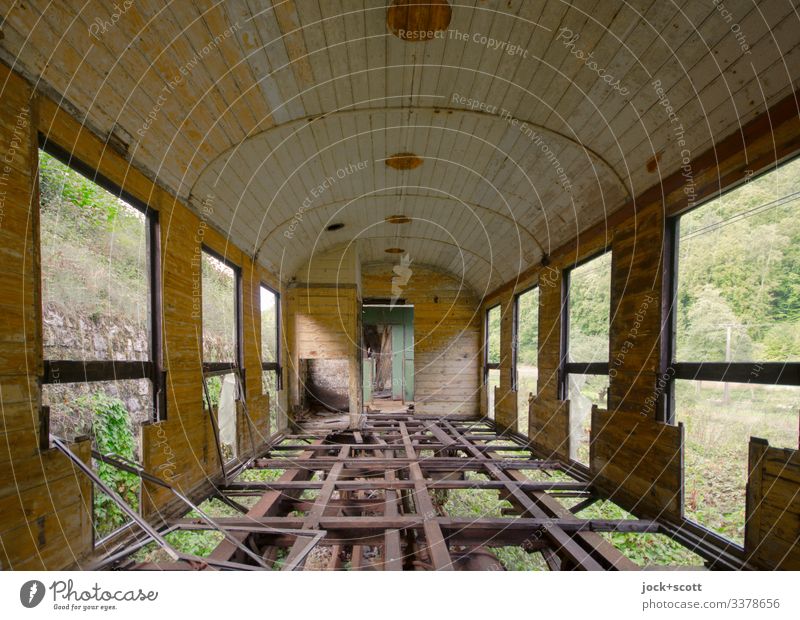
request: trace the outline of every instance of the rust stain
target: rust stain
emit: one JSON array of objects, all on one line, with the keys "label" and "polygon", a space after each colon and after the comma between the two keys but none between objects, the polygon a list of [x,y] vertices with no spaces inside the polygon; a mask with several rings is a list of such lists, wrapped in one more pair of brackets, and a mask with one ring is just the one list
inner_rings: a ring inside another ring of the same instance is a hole
[{"label": "rust stain", "polygon": [[385,253],[394,254],[401,254],[405,252],[404,248],[394,247],[384,249]]},{"label": "rust stain", "polygon": [[663,150],[656,153],[652,158],[647,161],[646,166],[647,171],[651,173],[656,172],[658,163],[660,161],[663,154]]},{"label": "rust stain", "polygon": [[406,41],[423,41],[434,38],[435,33],[446,30],[450,23],[452,15],[452,10],[447,0],[429,0],[423,3],[419,0],[394,0],[387,11],[387,28],[397,37]]}]

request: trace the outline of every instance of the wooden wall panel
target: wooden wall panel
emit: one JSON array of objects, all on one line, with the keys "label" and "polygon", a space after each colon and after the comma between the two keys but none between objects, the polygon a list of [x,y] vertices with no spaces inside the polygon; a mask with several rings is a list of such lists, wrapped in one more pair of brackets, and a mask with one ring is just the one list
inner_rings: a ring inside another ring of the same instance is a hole
[{"label": "wooden wall panel", "polygon": [[609,408],[613,410],[620,408],[645,414],[655,418],[656,408],[645,404],[657,398],[656,383],[659,372],[661,327],[663,222],[664,214],[660,204],[647,206],[630,224],[614,230],[612,249],[610,348],[609,371],[610,375]]},{"label": "wooden wall panel", "polygon": [[529,399],[529,423],[527,434],[533,445],[540,453],[543,458],[560,458],[565,460],[569,458],[570,450],[570,434],[569,401],[563,401],[538,397]]},{"label": "wooden wall panel", "polygon": [[[6,448],[0,452],[0,559],[1,568],[57,569],[81,563],[92,553],[91,485],[59,452],[38,450],[38,424],[41,399],[37,377],[42,373],[42,356],[38,251],[38,199],[35,170],[38,159],[37,131],[160,213],[163,304],[163,361],[167,376],[167,420],[142,427],[142,457],[145,468],[190,494],[202,493],[219,469],[208,416],[203,412],[201,397],[202,320],[192,286],[201,280],[199,257],[200,243],[205,243],[243,268],[244,351],[247,397],[254,400],[255,421],[263,442],[266,437],[268,409],[261,394],[259,285],[262,280],[280,290],[280,282],[178,200],[159,187],[47,97],[32,97],[32,89],[23,79],[0,64],[0,78],[5,85],[0,95],[0,143],[6,168],[0,167],[0,255],[4,269],[0,281],[4,294],[0,307],[4,318],[0,326],[0,399],[5,413],[0,428]],[[173,497],[162,489],[145,486],[141,510],[146,517],[175,505]],[[82,442],[74,447],[82,458],[89,461],[90,443]]]},{"label": "wooden wall panel", "polygon": [[749,473],[747,487],[747,500],[745,534],[745,551],[749,560],[759,567],[789,570],[800,570],[800,471],[800,450],[771,448],[767,440],[751,438],[749,449]]},{"label": "wooden wall panel", "polygon": [[[28,83],[0,64],[0,153],[0,262],[3,266],[0,332],[0,407],[3,413],[0,425],[0,543],[0,569],[53,569],[63,567],[86,552],[91,545],[91,531],[88,525],[90,489],[87,481],[79,477],[72,465],[64,456],[53,450],[39,452],[39,411],[41,400],[36,376],[42,371],[38,231],[38,213],[30,207],[37,202],[38,187],[35,173],[37,158],[36,138],[37,108],[33,92]],[[88,444],[84,442],[74,447],[83,460],[89,459]]]},{"label": "wooden wall panel", "polygon": [[[400,294],[407,304],[414,304],[414,359],[416,412],[437,415],[460,414],[478,416],[480,408],[480,375],[482,315],[478,311],[479,301],[459,280],[447,274],[412,263],[413,273]],[[364,298],[392,298],[392,265],[372,264],[362,268],[362,285]]]},{"label": "wooden wall panel", "polygon": [[352,424],[356,424],[361,413],[360,352],[360,302],[355,285],[299,284],[289,288],[287,294],[287,337],[291,357],[289,372],[289,407],[298,407],[301,401],[301,388],[299,376],[300,359],[348,359],[350,391],[350,416]]},{"label": "wooden wall panel", "polygon": [[603,491],[605,496],[641,514],[657,517],[681,518],[683,473],[683,425],[674,426],[656,422],[645,415],[618,410],[611,412],[594,408],[592,412],[592,429],[590,439],[590,465],[596,486]]},{"label": "wooden wall panel", "polygon": [[[538,396],[542,404],[530,408],[532,425],[538,416],[548,420],[561,405],[557,400],[560,341],[561,278],[563,270],[612,242],[612,318],[610,332],[610,372],[609,413],[598,413],[593,416],[591,471],[622,506],[638,514],[656,511],[680,521],[682,485],[682,428],[658,423],[656,402],[663,388],[661,361],[663,248],[666,218],[690,207],[686,179],[678,172],[655,183],[597,225],[551,253],[549,266],[534,265],[484,298],[482,311],[499,303],[508,303],[512,296],[539,281],[540,291]],[[691,161],[696,203],[709,199],[800,151],[800,118],[794,93]],[[778,550],[783,543],[771,542],[772,547],[757,559],[765,567],[781,560]],[[534,429],[545,452],[556,452],[559,440]],[[511,366],[501,368],[501,386],[510,380]],[[504,322],[501,341],[510,343],[511,329]],[[786,530],[786,515],[779,527]]]}]

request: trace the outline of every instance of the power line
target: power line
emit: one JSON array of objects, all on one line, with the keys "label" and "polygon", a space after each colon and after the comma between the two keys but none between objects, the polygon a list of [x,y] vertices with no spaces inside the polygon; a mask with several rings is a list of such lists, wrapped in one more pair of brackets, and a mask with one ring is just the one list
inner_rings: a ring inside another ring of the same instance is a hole
[{"label": "power line", "polygon": [[713,223],[691,232],[681,239],[686,240],[723,227],[736,221],[758,214],[763,213],[783,205],[796,199],[800,198],[800,191],[799,191],[774,200],[733,215],[718,222]]}]

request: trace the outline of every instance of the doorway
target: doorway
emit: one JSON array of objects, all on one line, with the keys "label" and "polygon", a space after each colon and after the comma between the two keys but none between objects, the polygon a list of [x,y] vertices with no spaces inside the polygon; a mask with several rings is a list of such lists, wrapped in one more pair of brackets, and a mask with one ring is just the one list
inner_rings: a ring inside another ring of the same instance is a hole
[{"label": "doorway", "polygon": [[413,305],[364,304],[362,310],[363,344],[362,362],[363,366],[363,398],[365,405],[384,409],[394,403],[408,405],[414,401],[414,350]]}]

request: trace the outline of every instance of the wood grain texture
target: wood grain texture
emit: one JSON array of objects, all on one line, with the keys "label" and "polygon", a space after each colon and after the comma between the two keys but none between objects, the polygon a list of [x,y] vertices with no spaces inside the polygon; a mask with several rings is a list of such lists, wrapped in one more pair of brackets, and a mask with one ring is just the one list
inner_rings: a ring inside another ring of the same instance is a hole
[{"label": "wood grain texture", "polygon": [[773,448],[765,440],[750,438],[745,535],[745,551],[749,560],[759,567],[769,569],[796,570],[800,569],[800,485],[800,454],[797,450]]},{"label": "wood grain texture", "polygon": [[[4,270],[1,286],[12,293],[4,297],[4,319],[0,328],[0,382],[4,419],[0,429],[8,448],[0,452],[0,507],[0,536],[3,568],[57,569],[80,564],[92,553],[91,508],[91,485],[60,453],[38,451],[39,386],[35,380],[42,368],[38,259],[38,200],[34,171],[38,160],[37,131],[160,213],[161,227],[164,367],[167,372],[167,420],[142,426],[142,457],[144,468],[190,494],[206,486],[208,479],[219,471],[210,426],[201,404],[201,315],[195,312],[192,283],[200,277],[198,255],[201,240],[240,266],[243,274],[244,356],[247,373],[246,392],[254,401],[255,438],[263,444],[267,437],[268,397],[261,395],[259,350],[260,336],[259,283],[266,282],[280,289],[280,280],[252,260],[218,231],[202,226],[201,219],[161,186],[156,184],[46,96],[32,97],[32,90],[23,79],[0,64],[0,76],[6,85],[0,92],[0,143],[14,146],[8,157],[9,172],[3,203],[3,220],[0,233]],[[150,517],[175,501],[166,490],[148,485],[142,497],[142,513]],[[81,458],[88,459],[89,444],[84,442],[75,446]],[[241,445],[251,446],[240,418]]]},{"label": "wood grain texture", "polygon": [[[478,299],[472,291],[457,279],[438,270],[412,263],[410,267],[413,272],[400,294],[407,304],[414,304],[414,364],[416,412],[439,415],[462,414],[478,416],[479,411],[480,387],[480,344],[481,320],[477,311]],[[362,268],[363,294],[365,298],[392,298],[392,278],[396,275],[391,265],[373,264]]]},{"label": "wood grain texture", "polygon": [[[211,6],[139,1],[101,32],[97,24],[112,23],[113,6],[93,4],[80,11],[70,4],[34,0],[9,8],[4,18],[0,58],[56,99],[65,101],[93,132],[127,147],[138,167],[194,208],[210,186],[225,198],[210,219],[242,249],[264,248],[258,259],[266,268],[279,269],[284,244],[272,233],[292,218],[312,187],[345,162],[369,160],[369,174],[350,176],[315,204],[301,234],[313,240],[324,231],[325,222],[353,199],[344,213],[353,225],[378,223],[370,214],[384,199],[394,204],[411,196],[398,188],[409,180],[426,199],[438,198],[445,208],[426,211],[424,202],[409,200],[405,207],[433,226],[411,226],[401,233],[404,248],[414,244],[420,258],[443,269],[458,269],[464,253],[466,275],[476,290],[495,288],[572,239],[606,223],[607,215],[631,204],[631,199],[680,169],[684,152],[701,153],[725,138],[748,139],[741,127],[793,92],[800,61],[797,19],[789,3],[773,0],[737,4],[730,10],[746,39],[745,47],[712,4],[685,2],[676,5],[646,0],[634,6],[617,3],[537,3],[515,0],[416,7],[408,3],[281,2],[266,6],[242,0]],[[393,171],[382,163],[397,152],[413,152],[426,160],[417,170]],[[685,130],[686,145],[680,145],[654,86],[657,79]],[[449,27],[424,40],[403,40],[391,33],[401,26],[438,28]],[[574,191],[568,196],[532,131],[555,153]],[[577,59],[574,51],[586,53],[619,84],[616,89]],[[386,246],[386,235],[376,225],[366,232],[376,259]],[[302,245],[304,255],[290,256],[289,277],[308,257],[313,244]],[[723,181],[694,168],[698,188]],[[494,264],[481,259],[486,244],[493,248]],[[456,243],[439,232],[452,231]],[[508,44],[500,50],[488,40]],[[756,169],[764,160],[750,157]],[[465,99],[484,105],[479,111]],[[497,222],[482,229],[487,218]]]},{"label": "wood grain texture", "polygon": [[537,397],[530,400],[528,436],[536,449],[547,458],[555,457],[568,460],[570,452],[570,438],[569,401],[560,401]]},{"label": "wood grain texture", "polygon": [[[683,447],[683,425],[674,426],[656,422],[643,414],[618,411],[608,412],[594,407],[592,413],[592,428],[590,438],[590,465],[596,485],[606,496],[638,514],[679,519],[682,515]],[[628,497],[635,497],[635,503],[631,506]]]}]

